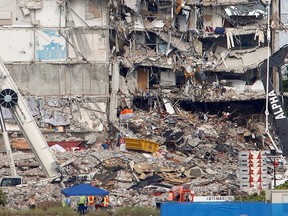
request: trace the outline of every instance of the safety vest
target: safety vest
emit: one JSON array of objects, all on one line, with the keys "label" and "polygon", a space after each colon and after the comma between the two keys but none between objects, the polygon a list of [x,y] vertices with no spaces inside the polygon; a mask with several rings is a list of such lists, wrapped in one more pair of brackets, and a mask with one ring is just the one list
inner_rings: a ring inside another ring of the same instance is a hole
[{"label": "safety vest", "polygon": [[104,198],[103,205],[104,207],[108,207],[109,203],[109,201],[108,196],[105,196]]},{"label": "safety vest", "polygon": [[65,207],[66,207],[66,199],[65,197],[62,201],[62,206]]},{"label": "safety vest", "polygon": [[78,204],[85,204],[85,200],[87,198],[84,196],[80,196],[80,198]]},{"label": "safety vest", "polygon": [[65,197],[67,198],[63,198],[62,203],[63,208],[64,207],[69,206],[71,205],[71,201],[69,197]]},{"label": "safety vest", "polygon": [[88,196],[88,205],[91,206],[94,204],[94,196]]}]

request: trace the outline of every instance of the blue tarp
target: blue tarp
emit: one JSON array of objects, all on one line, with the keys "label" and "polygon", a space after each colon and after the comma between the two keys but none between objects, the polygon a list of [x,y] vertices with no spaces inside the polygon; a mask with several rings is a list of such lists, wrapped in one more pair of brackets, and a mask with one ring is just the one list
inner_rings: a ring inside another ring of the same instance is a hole
[{"label": "blue tarp", "polygon": [[174,215],[181,216],[288,216],[288,203],[278,204],[267,203],[261,202],[218,202],[192,203],[184,203],[169,202],[161,204],[161,216],[176,216]]},{"label": "blue tarp", "polygon": [[90,185],[91,184],[81,184],[73,186],[72,187],[61,190],[61,193],[65,195],[66,196],[88,196],[92,195],[95,196],[101,196],[108,195],[109,193],[109,192],[103,189],[98,188]]}]

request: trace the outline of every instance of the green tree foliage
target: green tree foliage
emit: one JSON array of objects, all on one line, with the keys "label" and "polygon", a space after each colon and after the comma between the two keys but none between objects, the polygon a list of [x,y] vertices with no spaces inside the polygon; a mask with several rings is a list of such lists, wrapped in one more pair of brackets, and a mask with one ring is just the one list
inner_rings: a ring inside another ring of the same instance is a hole
[{"label": "green tree foliage", "polygon": [[7,196],[5,192],[3,192],[0,188],[0,205],[5,206],[7,203]]},{"label": "green tree foliage", "polygon": [[288,189],[288,181],[284,181],[286,182],[282,184],[275,187],[274,189],[279,190],[284,190]]},{"label": "green tree foliage", "polygon": [[256,192],[250,195],[246,194],[242,195],[239,195],[235,196],[235,200],[238,201],[249,201],[260,202],[264,202],[266,199],[266,193],[263,189],[262,191],[259,192],[261,193],[258,193]]},{"label": "green tree foliage", "polygon": [[288,92],[288,80],[283,80],[282,83],[283,90],[284,92]]}]

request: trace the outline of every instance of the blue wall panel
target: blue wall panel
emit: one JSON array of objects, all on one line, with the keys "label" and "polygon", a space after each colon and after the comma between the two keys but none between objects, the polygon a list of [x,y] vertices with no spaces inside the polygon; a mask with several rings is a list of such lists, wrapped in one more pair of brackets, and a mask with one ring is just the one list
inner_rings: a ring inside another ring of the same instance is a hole
[{"label": "blue wall panel", "polygon": [[36,53],[35,59],[38,60],[61,60],[66,59],[66,44],[65,39],[61,36],[63,35],[59,34],[58,30],[50,29],[42,29],[44,30],[39,30],[36,35],[37,46],[36,47]]},{"label": "blue wall panel", "polygon": [[228,202],[194,203],[176,203],[170,202],[172,203],[165,203],[161,204],[161,216],[288,216],[288,204],[276,204],[257,202]]}]

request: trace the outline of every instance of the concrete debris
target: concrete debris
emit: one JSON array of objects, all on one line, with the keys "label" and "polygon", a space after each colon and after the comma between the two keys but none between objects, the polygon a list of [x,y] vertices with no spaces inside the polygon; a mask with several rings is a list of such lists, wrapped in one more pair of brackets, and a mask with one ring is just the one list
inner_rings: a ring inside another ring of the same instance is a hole
[{"label": "concrete debris", "polygon": [[[69,97],[65,98],[49,97],[44,98],[27,96],[26,99],[29,109],[39,127],[47,137],[47,141],[77,140],[81,139],[86,140],[88,144],[92,144],[102,139],[106,134],[109,129],[108,126],[106,114],[106,109],[107,105],[105,101],[100,101],[94,98],[88,97]],[[4,117],[7,122],[6,126],[8,130],[15,133],[18,138],[22,137],[21,132],[14,119],[9,109],[2,108]],[[18,144],[21,140],[17,140]],[[16,146],[17,143],[13,142]],[[61,132],[67,132],[64,134]]]},{"label": "concrete debris", "polygon": [[43,1],[41,0],[30,0],[26,3],[28,4],[26,5],[28,9],[41,9],[43,6]]},{"label": "concrete debris", "polygon": [[[80,8],[81,3],[76,1],[64,5],[64,1],[57,0],[57,8],[67,7],[68,26],[67,39],[61,34],[71,47],[63,47],[63,58],[43,59],[51,69],[71,76],[63,78],[69,85],[55,93],[58,97],[46,96],[38,97],[25,94],[29,108],[32,114],[48,142],[57,142],[52,151],[60,164],[65,164],[68,175],[63,183],[66,187],[81,182],[88,182],[108,190],[111,194],[109,199],[111,207],[132,206],[139,204],[152,206],[154,201],[161,202],[167,200],[167,193],[173,186],[184,185],[192,188],[196,196],[217,195],[235,195],[239,192],[238,169],[238,153],[242,151],[271,149],[271,143],[265,131],[263,109],[265,105],[265,94],[260,72],[257,69],[259,63],[267,58],[267,53],[276,51],[269,50],[265,35],[267,23],[266,8],[257,1],[245,0],[197,0],[183,1],[121,0],[105,1],[88,1]],[[3,114],[12,138],[13,155],[16,165],[18,175],[24,177],[24,185],[2,189],[8,194],[8,207],[15,209],[28,207],[28,199],[33,196],[36,200],[36,204],[45,201],[61,201],[60,185],[47,183],[43,171],[32,154],[15,123],[9,110],[3,108]],[[30,0],[20,7],[24,16],[40,12],[45,5],[42,0]],[[0,159],[0,176],[10,176],[10,170],[5,153]],[[133,149],[125,145],[125,138],[143,140],[143,146],[134,143]],[[79,146],[62,147],[61,142],[81,140],[86,144]],[[133,109],[133,115],[123,119],[121,114],[124,109]],[[66,63],[62,70],[55,67],[62,61]],[[75,77],[86,75],[89,77],[87,82]],[[89,68],[84,70],[79,70],[78,63]],[[47,57],[56,52],[52,51],[41,55]],[[41,21],[33,19],[32,24],[39,25]],[[77,11],[86,11],[84,16],[78,15]],[[31,68],[27,66],[28,74],[32,77]],[[99,67],[89,67],[100,61]],[[59,34],[49,30],[52,37]],[[70,85],[82,83],[74,89]],[[157,144],[157,149],[152,149],[152,143]],[[103,55],[96,52],[99,46]],[[73,50],[76,54],[65,55]],[[76,94],[80,96],[61,96]],[[97,59],[91,55],[104,58]],[[41,67],[33,63],[33,67]],[[17,69],[14,74],[21,73]],[[42,95],[50,95],[46,91]],[[92,89],[88,91],[85,85]],[[272,130],[273,137],[277,137]]]},{"label": "concrete debris", "polygon": [[[73,162],[66,166],[70,177],[64,182],[67,187],[78,182],[92,182],[97,186],[107,189],[111,193],[110,198],[112,207],[140,205],[153,205],[152,200],[159,202],[167,201],[167,191],[176,185],[187,185],[191,187],[197,196],[214,195],[234,195],[238,193],[237,188],[238,152],[245,150],[261,149],[270,145],[267,138],[259,134],[264,134],[265,128],[261,122],[243,120],[239,113],[233,112],[228,116],[223,114],[219,115],[199,112],[193,113],[178,107],[176,114],[165,113],[158,109],[147,111],[136,109],[134,118],[125,120],[125,128],[115,129],[109,136],[110,148],[102,150],[100,142],[78,151],[60,151],[53,153],[59,162],[64,162],[73,158]],[[44,174],[32,153],[19,151],[13,153],[18,173],[24,180],[24,185],[15,187],[3,188],[8,194],[9,208],[28,208],[27,203],[22,201],[32,196],[36,196],[36,203],[51,200],[61,202],[60,184],[48,184],[44,181]],[[157,141],[160,145],[158,151],[153,153],[144,153],[140,151],[120,151],[118,136],[120,131],[127,136],[126,130],[138,137]],[[5,154],[1,158],[1,176],[9,175],[9,166]],[[169,117],[174,120],[172,125]]]},{"label": "concrete debris", "polygon": [[140,1],[138,0],[125,0],[124,3],[126,6],[133,10],[133,11],[138,12],[140,4]]},{"label": "concrete debris", "polygon": [[[117,36],[112,45],[119,50],[117,57],[120,62],[120,86],[119,90],[125,97],[138,96],[147,93],[151,95],[156,91],[166,92],[168,100],[174,97],[195,101],[214,101],[247,100],[265,97],[263,85],[260,91],[254,90],[253,86],[259,79],[257,72],[257,65],[267,57],[268,47],[264,45],[265,41],[264,33],[265,29],[265,6],[257,4],[250,5],[248,1],[221,1],[188,1],[182,3],[165,1],[156,3],[148,0],[142,1],[112,1],[109,6],[111,9],[110,20]],[[241,36],[251,42],[249,46],[243,46]],[[127,84],[127,79],[134,80],[135,88],[131,90],[131,84]]]}]

